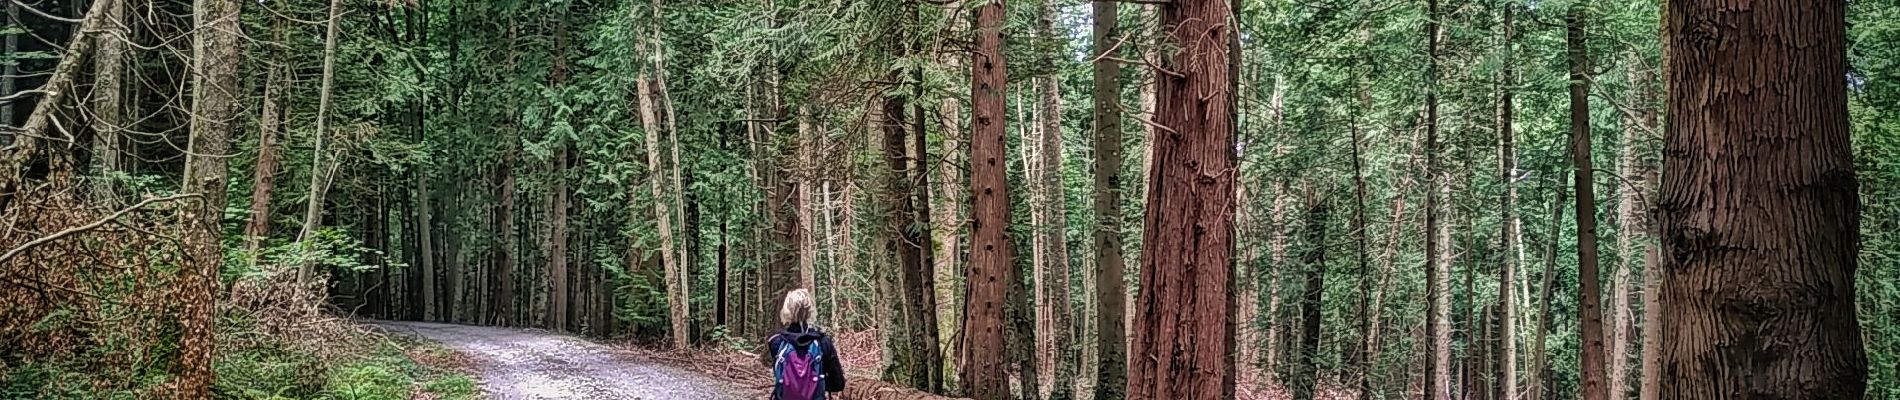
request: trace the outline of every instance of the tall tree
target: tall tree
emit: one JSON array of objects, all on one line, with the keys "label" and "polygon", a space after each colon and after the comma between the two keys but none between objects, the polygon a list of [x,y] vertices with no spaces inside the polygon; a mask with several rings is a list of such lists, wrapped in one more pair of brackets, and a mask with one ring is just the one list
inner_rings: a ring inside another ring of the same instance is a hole
[{"label": "tall tree", "polygon": [[[119,203],[115,179],[108,175],[121,169],[121,149],[123,117],[123,74],[127,49],[126,39],[130,38],[124,16],[125,5],[123,1],[112,1],[100,5],[106,7],[101,14],[106,32],[97,37],[97,53],[94,57],[94,80],[91,122],[94,135],[93,162],[93,172],[97,180],[94,190],[94,197],[109,205]],[[0,125],[11,125],[11,120],[0,120]],[[13,91],[9,89],[1,93],[12,95]]]},{"label": "tall tree", "polygon": [[665,195],[663,188],[668,171],[662,162],[659,138],[662,134],[655,111],[656,101],[649,76],[641,76],[636,83],[639,113],[645,133],[646,157],[648,168],[648,182],[655,221],[661,240],[660,244],[666,287],[671,344],[676,349],[688,348],[690,336],[687,329],[686,289],[683,285],[683,269],[674,250],[674,233],[671,226],[672,214],[667,208],[671,197]]},{"label": "tall tree", "polygon": [[1858,399],[1864,396],[1868,371],[1855,302],[1860,205],[1847,114],[1844,2],[1751,1],[1740,3],[1699,0],[1667,2],[1668,100],[1661,209],[1665,268],[1661,399],[1789,398]]},{"label": "tall tree", "polygon": [[1305,198],[1305,211],[1306,249],[1301,258],[1301,266],[1305,275],[1304,295],[1301,307],[1301,338],[1298,374],[1294,379],[1294,398],[1308,400],[1315,398],[1318,380],[1319,346],[1321,331],[1321,309],[1323,302],[1326,253],[1326,230],[1331,206],[1329,196],[1309,186]]},{"label": "tall tree", "polygon": [[1125,268],[1122,250],[1123,218],[1121,208],[1122,193],[1125,188],[1122,172],[1124,154],[1120,92],[1120,62],[1109,59],[1117,46],[1110,41],[1119,38],[1119,4],[1110,0],[1095,0],[1093,4],[1092,52],[1095,56],[1093,66],[1093,107],[1094,157],[1092,165],[1094,180],[1094,213],[1097,223],[1092,233],[1095,244],[1097,313],[1096,320],[1098,357],[1094,398],[1101,400],[1121,400],[1125,395],[1127,352],[1124,320],[1125,308]]},{"label": "tall tree", "polygon": [[1007,71],[1000,32],[1005,21],[1003,0],[987,0],[974,5],[975,50],[970,59],[972,102],[971,140],[969,153],[972,197],[970,254],[964,277],[966,289],[959,359],[960,383],[964,396],[977,400],[999,400],[1008,398],[1002,358],[993,353],[1003,347],[1004,307],[1007,269],[1013,268],[1011,246],[1005,230],[1009,213],[1005,132],[1006,110],[1005,98]]},{"label": "tall tree", "polygon": [[[1069,288],[1069,260],[1066,230],[1066,201],[1063,180],[1061,88],[1061,71],[1058,67],[1051,75],[1037,80],[1035,89],[1037,118],[1035,155],[1038,159],[1028,186],[1033,188],[1038,242],[1036,287],[1040,357],[1043,361],[1041,378],[1049,391],[1047,398],[1051,400],[1066,400],[1074,397],[1073,386],[1076,370],[1072,331]],[[1052,66],[1060,65],[1061,57],[1067,53],[1067,46],[1059,45],[1067,38],[1056,34],[1055,23],[1058,4],[1049,2],[1040,8],[1037,24],[1038,35],[1046,42],[1058,43],[1052,51],[1043,52]]]},{"label": "tall tree", "polygon": [[[282,132],[285,108],[284,93],[290,79],[287,50],[272,48],[267,52],[271,58],[269,62],[281,64],[269,66],[263,95],[258,146],[258,155],[254,167],[251,202],[244,237],[244,249],[252,264],[257,264],[260,244],[269,231],[271,201],[280,156],[277,141]],[[272,18],[273,38],[280,43],[287,40],[287,18]]]},{"label": "tall tree", "polygon": [[902,338],[905,353],[885,376],[909,383],[911,387],[933,392],[940,391],[942,370],[937,335],[931,266],[926,259],[928,230],[927,221],[918,220],[929,209],[917,192],[928,190],[928,186],[916,184],[927,175],[923,158],[910,156],[912,140],[906,113],[912,108],[907,98],[894,95],[886,97],[882,105],[884,148],[886,165],[889,169],[885,191],[889,214],[886,219],[889,224],[885,242],[886,249],[897,258],[902,295],[904,332],[892,332]]},{"label": "tall tree", "polygon": [[1451,370],[1451,335],[1449,321],[1449,267],[1440,261],[1446,249],[1440,233],[1445,231],[1442,220],[1442,195],[1448,189],[1440,170],[1439,116],[1438,104],[1439,84],[1439,56],[1441,38],[1439,0],[1427,0],[1426,34],[1427,38],[1427,78],[1425,99],[1426,155],[1425,173],[1427,184],[1425,204],[1426,270],[1428,305],[1427,327],[1427,348],[1431,358],[1427,368],[1427,400],[1450,400]]},{"label": "tall tree", "polygon": [[[312,164],[303,226],[297,240],[306,251],[310,251],[317,229],[322,223],[324,199],[330,177],[337,167],[335,160],[326,172],[324,162],[326,138],[328,134],[330,111],[333,106],[336,50],[342,9],[342,0],[331,0],[326,30],[316,129],[314,133],[315,145],[312,154]],[[307,255],[300,264],[298,282],[306,282],[313,276],[316,259]],[[426,201],[427,192],[426,185],[417,185],[418,196],[424,207],[420,217],[425,230],[428,225]],[[434,293],[428,289],[430,283],[425,280],[425,293]],[[419,181],[424,180],[422,172],[418,171]],[[425,261],[425,275],[429,272]],[[426,242],[423,249],[429,249]],[[424,233],[423,238],[429,237]]]},{"label": "tall tree", "polygon": [[[191,70],[193,79],[189,149],[181,192],[200,196],[184,210],[182,219],[184,248],[188,267],[183,269],[178,290],[183,308],[183,333],[180,339],[177,392],[176,397],[186,399],[208,399],[214,378],[211,362],[215,343],[212,332],[218,277],[223,265],[221,246],[222,218],[226,198],[227,160],[238,109],[236,105],[238,59],[241,52],[239,14],[242,2],[236,0],[197,0],[195,6]],[[108,6],[119,0],[102,0],[93,7]],[[70,51],[86,51],[79,47]]]},{"label": "tall tree", "polygon": [[1156,69],[1158,131],[1151,150],[1153,161],[1144,224],[1139,311],[1131,353],[1129,397],[1136,399],[1226,399],[1233,395],[1233,313],[1235,301],[1230,294],[1233,288],[1236,177],[1234,76],[1229,58],[1233,36],[1230,3],[1224,0],[1178,0],[1160,6],[1162,28],[1168,48]]},{"label": "tall tree", "polygon": [[1503,12],[1503,59],[1498,88],[1498,110],[1497,123],[1500,172],[1499,178],[1504,190],[1500,197],[1500,235],[1503,245],[1498,282],[1499,316],[1500,321],[1497,369],[1500,400],[1517,400],[1516,365],[1516,303],[1514,294],[1517,283],[1519,226],[1515,211],[1517,196],[1516,182],[1517,168],[1514,119],[1515,51],[1516,38],[1514,4],[1506,3]]},{"label": "tall tree", "polygon": [[1580,364],[1584,400],[1604,400],[1608,398],[1606,383],[1604,338],[1597,253],[1596,220],[1590,123],[1589,91],[1590,65],[1586,40],[1586,3],[1576,2],[1569,7],[1566,18],[1567,34],[1566,38],[1567,58],[1570,74],[1569,88],[1570,134],[1576,196],[1575,208],[1577,225],[1582,343],[1582,354]]}]

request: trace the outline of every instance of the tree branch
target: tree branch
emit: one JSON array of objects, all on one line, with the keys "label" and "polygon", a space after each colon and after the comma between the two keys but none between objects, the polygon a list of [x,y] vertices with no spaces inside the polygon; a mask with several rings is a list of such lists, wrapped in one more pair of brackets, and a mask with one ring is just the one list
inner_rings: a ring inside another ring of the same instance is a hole
[{"label": "tree branch", "polygon": [[155,198],[148,198],[127,208],[117,211],[103,219],[81,226],[67,229],[29,242],[0,255],[0,265],[6,265],[8,261],[29,249],[69,236],[98,228],[119,218],[126,214],[154,203],[173,201],[188,198],[200,197],[200,194],[194,193]]}]

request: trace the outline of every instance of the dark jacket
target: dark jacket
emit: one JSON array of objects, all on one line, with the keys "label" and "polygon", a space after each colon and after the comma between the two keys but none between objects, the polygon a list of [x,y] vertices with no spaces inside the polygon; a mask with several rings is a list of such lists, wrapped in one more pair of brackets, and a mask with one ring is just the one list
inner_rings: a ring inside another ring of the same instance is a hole
[{"label": "dark jacket", "polygon": [[826,392],[840,392],[844,390],[846,383],[844,371],[836,349],[831,338],[817,327],[804,324],[793,324],[786,327],[780,332],[769,339],[767,345],[768,352],[776,352],[783,340],[792,340],[795,351],[807,351],[810,345],[820,345],[825,388]]}]

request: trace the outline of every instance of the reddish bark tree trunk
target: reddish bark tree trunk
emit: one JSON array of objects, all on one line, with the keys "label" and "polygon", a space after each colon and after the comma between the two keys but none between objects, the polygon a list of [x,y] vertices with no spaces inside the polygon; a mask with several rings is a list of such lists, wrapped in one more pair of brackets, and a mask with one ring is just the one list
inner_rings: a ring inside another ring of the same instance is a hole
[{"label": "reddish bark tree trunk", "polygon": [[1002,357],[995,356],[1003,347],[1005,294],[1008,269],[1013,268],[1011,246],[1005,230],[1010,209],[1006,177],[1005,111],[1006,69],[1001,31],[1004,20],[1003,0],[990,0],[975,5],[976,50],[970,61],[972,69],[972,110],[970,160],[971,168],[972,214],[969,264],[965,271],[966,290],[963,321],[963,343],[959,346],[960,382],[965,396],[979,400],[1000,400],[1008,397]]},{"label": "reddish bark tree trunk", "polygon": [[1142,287],[1131,357],[1129,398],[1138,399],[1219,399],[1233,396],[1233,290],[1236,173],[1233,77],[1229,60],[1232,30],[1230,2],[1222,0],[1177,0],[1161,6],[1161,23],[1175,52],[1165,57],[1157,68],[1157,119],[1162,127],[1155,137],[1141,258]]},{"label": "reddish bark tree trunk", "polygon": [[1583,400],[1604,400],[1608,398],[1605,347],[1601,306],[1601,294],[1597,253],[1596,220],[1590,124],[1589,91],[1590,68],[1585,39],[1585,3],[1574,3],[1567,14],[1567,54],[1570,73],[1569,99],[1571,147],[1575,171],[1576,202],[1575,207],[1577,223],[1582,343],[1581,369]]},{"label": "reddish bark tree trunk", "polygon": [[1802,2],[1781,0],[1725,1],[1670,1],[1667,6],[1669,99],[1661,211],[1665,268],[1661,399],[1861,399],[1866,389],[1867,366],[1855,308],[1859,204],[1847,114],[1845,42],[1845,2]]}]

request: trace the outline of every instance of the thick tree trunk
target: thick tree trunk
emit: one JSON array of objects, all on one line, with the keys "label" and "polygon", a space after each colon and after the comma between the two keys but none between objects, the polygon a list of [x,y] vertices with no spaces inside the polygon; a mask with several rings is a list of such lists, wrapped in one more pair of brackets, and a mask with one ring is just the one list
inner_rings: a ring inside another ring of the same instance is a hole
[{"label": "thick tree trunk", "polygon": [[1608,398],[1605,371],[1606,362],[1597,253],[1596,220],[1589,108],[1589,93],[1590,65],[1586,48],[1585,3],[1573,3],[1567,14],[1567,58],[1570,71],[1569,97],[1571,149],[1575,172],[1576,208],[1580,294],[1582,345],[1581,365],[1583,400],[1604,400]]},{"label": "thick tree trunk", "polygon": [[1133,327],[1135,342],[1131,356],[1129,397],[1136,399],[1216,399],[1233,397],[1233,279],[1235,187],[1235,110],[1230,54],[1230,3],[1220,0],[1177,0],[1161,6],[1162,25],[1174,52],[1163,58],[1157,72],[1157,119],[1161,127],[1151,151],[1154,160],[1144,224],[1139,321]]},{"label": "thick tree trunk", "polygon": [[1516,314],[1515,287],[1517,283],[1518,265],[1516,256],[1519,246],[1518,220],[1515,214],[1517,168],[1514,121],[1515,41],[1514,6],[1506,5],[1503,12],[1504,54],[1503,70],[1500,75],[1498,109],[1499,179],[1505,190],[1500,197],[1501,238],[1503,245],[1498,283],[1499,323],[1497,362],[1499,400],[1517,400],[1516,383]]},{"label": "thick tree trunk", "polygon": [[1674,1],[1666,5],[1669,93],[1661,215],[1664,260],[1670,260],[1663,283],[1663,333],[1662,399],[1802,398],[1813,399],[1863,399],[1868,369],[1855,303],[1860,208],[1847,113],[1845,31],[1845,2],[1804,2],[1763,0],[1750,2]]},{"label": "thick tree trunk", "polygon": [[1310,400],[1314,398],[1318,380],[1319,346],[1321,331],[1321,307],[1323,303],[1326,251],[1326,227],[1330,211],[1330,200],[1326,194],[1314,193],[1311,187],[1306,195],[1305,226],[1307,237],[1307,249],[1300,259],[1305,276],[1304,294],[1301,306],[1302,320],[1299,369],[1294,379],[1294,399]]},{"label": "thick tree trunk", "polygon": [[[189,149],[181,191],[199,195],[197,201],[187,204],[181,223],[187,267],[180,270],[179,289],[183,326],[178,356],[176,397],[183,399],[208,399],[214,378],[212,361],[215,344],[212,330],[218,279],[224,261],[221,249],[222,216],[226,200],[227,162],[237,111],[234,97],[237,92],[237,61],[240,51],[239,0],[198,0],[195,5],[195,23],[192,64],[193,88]],[[116,0],[100,0],[94,7],[111,6]]]},{"label": "thick tree trunk", "polygon": [[[332,0],[329,9],[329,18],[327,23],[319,99],[318,115],[314,133],[315,141],[312,157],[309,192],[302,229],[298,241],[306,251],[311,250],[311,241],[322,223],[324,197],[327,191],[328,179],[336,167],[332,165],[326,170],[324,159],[329,116],[333,99],[335,53],[342,10],[342,0]],[[307,282],[314,272],[315,258],[307,258],[301,265],[298,274],[298,282]],[[427,204],[425,199],[422,215],[425,232],[427,225]],[[418,195],[426,197],[427,190],[425,185],[418,185]],[[418,170],[418,177],[425,176],[424,172]],[[429,283],[425,279],[425,289]]]},{"label": "thick tree trunk", "polygon": [[1096,292],[1097,365],[1094,400],[1119,400],[1125,397],[1127,370],[1125,282],[1126,268],[1122,250],[1123,238],[1122,192],[1127,188],[1123,178],[1124,151],[1120,93],[1121,64],[1104,56],[1115,47],[1108,41],[1119,36],[1118,3],[1107,0],[1093,1],[1094,23],[1092,35],[1096,60],[1093,66],[1093,105],[1094,161],[1091,165],[1094,178],[1094,211],[1097,223],[1092,233],[1095,244]]},{"label": "thick tree trunk", "polygon": [[1013,256],[1006,229],[1010,206],[1006,180],[1005,99],[1007,71],[1000,32],[1005,20],[1003,0],[988,0],[974,5],[976,48],[970,61],[972,78],[972,112],[970,153],[972,210],[970,254],[964,277],[966,289],[959,360],[960,382],[964,396],[978,400],[1000,400],[1008,397],[1002,359],[993,353],[1003,347],[1005,292],[1010,283],[1006,281]]}]

